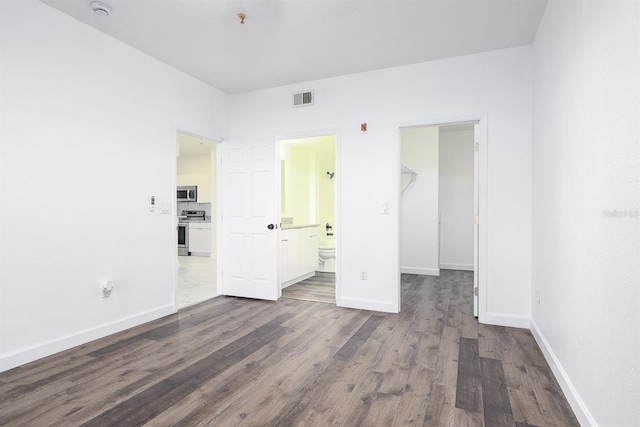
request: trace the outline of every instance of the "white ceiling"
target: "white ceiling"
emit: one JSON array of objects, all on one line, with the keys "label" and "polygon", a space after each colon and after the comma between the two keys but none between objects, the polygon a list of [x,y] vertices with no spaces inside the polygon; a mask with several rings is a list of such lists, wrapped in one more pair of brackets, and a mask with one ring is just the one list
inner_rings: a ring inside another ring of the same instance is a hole
[{"label": "white ceiling", "polygon": [[[548,0],[104,0],[113,9],[109,17],[99,17],[92,12],[89,0],[40,0],[45,3],[221,90],[230,94],[330,77],[530,44],[533,40]],[[238,12],[247,13],[246,24],[239,25]]]}]

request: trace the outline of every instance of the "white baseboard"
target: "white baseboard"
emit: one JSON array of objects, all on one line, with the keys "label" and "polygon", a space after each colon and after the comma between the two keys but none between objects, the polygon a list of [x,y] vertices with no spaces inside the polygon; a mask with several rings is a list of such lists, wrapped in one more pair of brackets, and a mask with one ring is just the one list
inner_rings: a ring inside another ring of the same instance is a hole
[{"label": "white baseboard", "polygon": [[598,425],[588,409],[584,402],[580,397],[563,367],[551,348],[548,342],[540,330],[535,322],[531,319],[530,326],[531,332],[542,351],[544,356],[559,384],[581,426],[586,426],[597,427]]},{"label": "white baseboard", "polygon": [[473,264],[468,264],[446,263],[441,263],[440,265],[440,269],[452,270],[473,271],[474,271],[474,267]]},{"label": "white baseboard", "polygon": [[530,325],[530,317],[510,316],[502,314],[488,312],[484,314],[480,313],[480,317],[479,319],[481,323],[498,326],[502,326],[518,328],[522,328],[529,329]]},{"label": "white baseboard", "polygon": [[426,275],[435,276],[440,276],[440,269],[422,268],[409,267],[405,267],[401,266],[400,268],[400,272],[406,274]]},{"label": "white baseboard", "polygon": [[73,334],[61,337],[4,354],[0,355],[0,372],[8,370],[36,360],[89,342],[142,324],[177,312],[174,305],[170,304],[147,312],[141,313],[107,324]]},{"label": "white baseboard", "polygon": [[361,309],[365,310],[392,313],[398,313],[398,311],[391,302],[385,301],[371,300],[356,298],[342,297],[337,299],[336,305],[339,307]]}]

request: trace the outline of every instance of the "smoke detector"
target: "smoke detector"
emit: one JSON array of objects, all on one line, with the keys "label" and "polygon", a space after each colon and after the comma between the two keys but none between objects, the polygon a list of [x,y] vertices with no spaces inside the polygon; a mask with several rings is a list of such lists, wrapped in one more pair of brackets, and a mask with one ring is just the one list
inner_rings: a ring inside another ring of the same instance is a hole
[{"label": "smoke detector", "polygon": [[98,1],[94,1],[90,3],[93,10],[93,11],[96,15],[104,17],[108,16],[111,12],[111,7],[108,5],[102,2]]}]

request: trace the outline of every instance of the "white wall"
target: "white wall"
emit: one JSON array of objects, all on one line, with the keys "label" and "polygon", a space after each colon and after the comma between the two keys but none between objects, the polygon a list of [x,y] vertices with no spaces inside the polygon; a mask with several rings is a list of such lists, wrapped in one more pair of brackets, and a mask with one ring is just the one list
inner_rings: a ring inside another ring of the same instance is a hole
[{"label": "white wall", "polygon": [[318,201],[317,188],[316,155],[310,143],[300,143],[284,141],[281,145],[281,158],[284,162],[284,176],[280,179],[284,179],[284,210],[280,213],[284,217],[291,217],[294,225],[305,225],[318,223],[318,215],[317,205]]},{"label": "white wall", "polygon": [[197,185],[197,197],[198,203],[207,203],[215,205],[216,197],[216,168],[215,145],[210,152],[202,153],[198,154],[182,155],[176,158],[177,182],[177,186],[184,186]]},{"label": "white wall", "polygon": [[401,129],[401,162],[417,174],[416,180],[410,184],[402,194],[400,205],[400,271],[404,273],[430,275],[439,275],[439,234],[438,223],[439,133],[437,125],[428,127],[410,127]]},{"label": "white wall", "polygon": [[640,290],[638,279],[640,275],[640,108],[640,4],[636,1],[593,1],[571,2],[550,0],[534,43],[533,210],[533,295],[532,328],[583,425],[618,426],[640,426]]},{"label": "white wall", "polygon": [[469,130],[448,131],[446,126],[441,126],[439,137],[440,141],[439,156],[439,202],[441,217],[440,269],[473,270],[474,242],[473,220],[474,212],[474,134],[473,127]]},{"label": "white wall", "polygon": [[[397,126],[418,122],[442,120],[486,113],[488,130],[488,158],[487,207],[488,211],[487,274],[486,304],[480,307],[481,321],[510,325],[528,326],[530,313],[531,187],[531,47],[521,47],[365,73],[350,75],[231,96],[230,137],[235,138],[300,134],[338,130],[339,223],[338,244],[339,287],[337,300],[343,305],[392,311],[397,309],[399,274],[399,207]],[[315,89],[315,103],[313,107],[291,108],[291,94],[296,90]],[[389,203],[390,214],[381,214],[382,203]],[[359,125],[368,122],[368,133],[362,135]],[[368,280],[360,280],[359,273],[364,268],[368,273]]]},{"label": "white wall", "polygon": [[[1,52],[0,207],[0,371],[8,368],[174,311],[175,245],[175,216],[148,211],[148,196],[155,195],[158,201],[175,202],[175,127],[210,137],[223,136],[228,118],[227,96],[37,1],[0,1]],[[107,278],[116,282],[110,299],[101,299],[101,285]]]}]

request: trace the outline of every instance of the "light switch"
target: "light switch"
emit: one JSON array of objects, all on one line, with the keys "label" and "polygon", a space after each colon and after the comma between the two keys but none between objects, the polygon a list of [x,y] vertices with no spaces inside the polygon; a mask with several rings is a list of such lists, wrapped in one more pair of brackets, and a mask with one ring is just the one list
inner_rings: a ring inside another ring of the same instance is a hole
[{"label": "light switch", "polygon": [[160,208],[161,214],[169,214],[171,211],[170,207],[170,203],[166,201],[162,201],[164,202],[160,202]]}]

